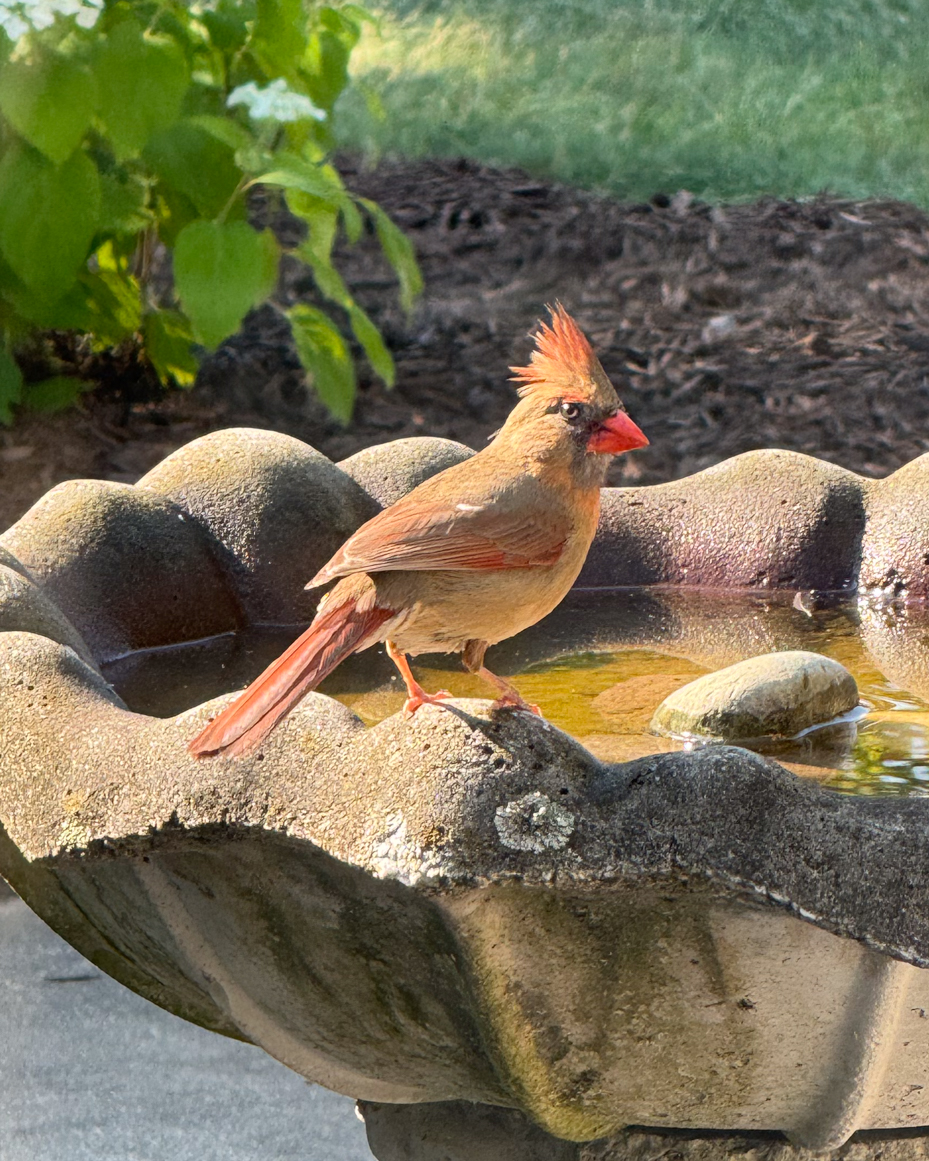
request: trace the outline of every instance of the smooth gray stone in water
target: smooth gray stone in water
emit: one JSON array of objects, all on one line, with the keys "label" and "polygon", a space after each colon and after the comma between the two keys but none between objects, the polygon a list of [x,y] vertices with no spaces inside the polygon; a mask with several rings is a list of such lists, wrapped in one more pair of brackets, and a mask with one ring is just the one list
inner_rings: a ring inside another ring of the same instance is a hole
[{"label": "smooth gray stone in water", "polygon": [[734,741],[766,737],[792,737],[813,726],[825,723],[852,710],[859,702],[856,681],[845,667],[830,658],[808,651],[783,651],[751,658],[699,678],[672,693],[659,706],[651,721],[651,730],[658,735]]}]

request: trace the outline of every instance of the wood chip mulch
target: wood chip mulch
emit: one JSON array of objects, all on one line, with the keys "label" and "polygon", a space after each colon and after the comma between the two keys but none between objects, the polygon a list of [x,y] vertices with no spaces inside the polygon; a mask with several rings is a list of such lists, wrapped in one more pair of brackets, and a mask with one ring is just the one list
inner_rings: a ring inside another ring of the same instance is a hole
[{"label": "wood chip mulch", "polygon": [[[648,484],[681,477],[754,447],[782,447],[816,455],[870,476],[885,475],[929,448],[929,217],[911,205],[889,201],[851,202],[826,196],[804,203],[767,199],[748,205],[710,207],[681,192],[634,205],[462,161],[384,162],[371,170],[342,158],[341,168],[350,187],[379,201],[412,238],[422,265],[427,289],[411,321],[402,317],[393,279],[372,237],[339,252],[339,266],[362,304],[382,328],[397,358],[398,386],[388,393],[362,368],[356,420],[341,430],[305,391],[286,329],[270,309],[253,312],[241,333],[207,361],[195,390],[152,399],[116,383],[66,415],[25,419],[0,434],[0,528],[12,521],[51,484],[74,475],[131,481],[176,447],[205,431],[241,423],[289,431],[337,460],[372,443],[414,434],[437,434],[480,447],[513,405],[507,366],[527,360],[530,328],[547,302],[559,299],[577,315],[652,446],[617,462],[612,482]],[[316,301],[307,271],[290,263],[282,281],[283,298]]]}]

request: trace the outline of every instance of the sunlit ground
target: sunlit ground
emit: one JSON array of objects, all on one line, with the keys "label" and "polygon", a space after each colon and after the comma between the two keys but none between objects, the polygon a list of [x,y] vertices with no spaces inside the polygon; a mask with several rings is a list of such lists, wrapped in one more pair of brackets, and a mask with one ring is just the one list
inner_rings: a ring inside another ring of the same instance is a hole
[{"label": "sunlit ground", "polygon": [[381,154],[467,156],[497,165],[520,165],[534,173],[632,198],[685,188],[707,200],[754,199],[760,195],[803,196],[826,190],[846,196],[894,196],[929,206],[929,6],[921,0],[845,0],[840,5],[811,0],[437,0],[391,0],[376,7],[381,27],[366,34],[352,61],[358,86],[339,107],[338,132],[343,144]]}]

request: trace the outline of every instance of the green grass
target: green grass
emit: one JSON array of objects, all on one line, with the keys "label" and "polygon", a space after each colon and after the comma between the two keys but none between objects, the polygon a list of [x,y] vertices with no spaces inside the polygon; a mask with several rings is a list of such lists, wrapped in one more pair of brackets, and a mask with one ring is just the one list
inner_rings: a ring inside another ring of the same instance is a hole
[{"label": "green grass", "polygon": [[[360,85],[339,108],[338,131],[342,143],[378,154],[467,156],[496,165],[519,165],[537,174],[635,199],[684,187],[707,201],[753,199],[764,193],[804,197],[824,190],[853,197],[890,195],[929,206],[929,3],[922,0],[429,0],[389,0],[379,6],[380,31],[365,35],[352,66]],[[381,121],[371,112],[380,102],[386,115]]]}]

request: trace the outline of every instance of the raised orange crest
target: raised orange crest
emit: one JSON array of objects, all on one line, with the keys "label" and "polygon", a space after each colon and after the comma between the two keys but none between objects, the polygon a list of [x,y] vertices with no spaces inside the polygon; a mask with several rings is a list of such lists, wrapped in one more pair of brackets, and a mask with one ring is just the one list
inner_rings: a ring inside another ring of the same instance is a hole
[{"label": "raised orange crest", "polygon": [[589,342],[574,320],[560,303],[556,302],[554,308],[548,307],[552,319],[551,326],[541,320],[535,339],[536,347],[531,356],[529,366],[510,367],[522,398],[539,390],[551,388],[560,389],[576,387],[579,396],[588,393],[584,390],[585,382],[590,380],[599,366],[598,361]]}]

